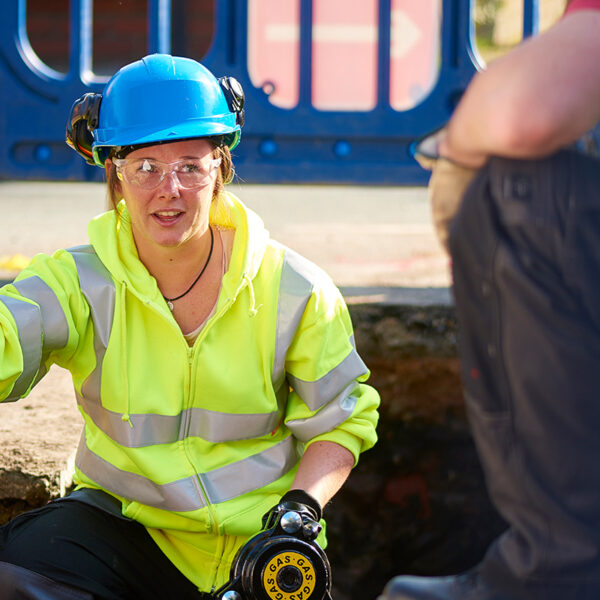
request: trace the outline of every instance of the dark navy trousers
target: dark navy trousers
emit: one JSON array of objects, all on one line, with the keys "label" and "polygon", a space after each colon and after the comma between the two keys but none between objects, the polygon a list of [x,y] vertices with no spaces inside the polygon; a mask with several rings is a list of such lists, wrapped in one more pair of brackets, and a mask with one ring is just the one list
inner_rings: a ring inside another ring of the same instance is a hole
[{"label": "dark navy trousers", "polygon": [[468,415],[493,502],[511,527],[492,545],[481,566],[486,577],[506,588],[506,597],[516,598],[597,600],[600,596],[600,160],[566,149],[544,160],[528,161],[493,158],[471,184],[450,230],[454,296],[459,324],[459,350]]}]

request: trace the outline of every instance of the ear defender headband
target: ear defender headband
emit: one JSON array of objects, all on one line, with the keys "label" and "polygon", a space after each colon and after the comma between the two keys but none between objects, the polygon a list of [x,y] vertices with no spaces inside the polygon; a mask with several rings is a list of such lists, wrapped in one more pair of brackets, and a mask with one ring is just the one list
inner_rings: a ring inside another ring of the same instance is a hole
[{"label": "ear defender headband", "polygon": [[223,92],[230,111],[236,115],[236,122],[241,128],[244,124],[245,118],[245,112],[244,108],[245,100],[245,96],[241,85],[234,77],[222,77],[217,80]]},{"label": "ear defender headband", "polygon": [[99,113],[102,95],[97,93],[86,93],[82,97],[75,101],[72,106],[66,129],[66,143],[85,159],[88,164],[92,165],[96,164],[93,157],[92,150],[92,144],[94,140],[93,131],[98,127],[99,121]]}]

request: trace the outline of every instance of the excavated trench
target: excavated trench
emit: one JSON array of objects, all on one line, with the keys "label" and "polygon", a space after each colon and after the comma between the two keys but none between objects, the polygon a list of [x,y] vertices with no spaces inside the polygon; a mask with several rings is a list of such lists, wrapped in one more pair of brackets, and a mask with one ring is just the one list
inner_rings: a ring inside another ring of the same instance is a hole
[{"label": "excavated trench", "polygon": [[457,330],[453,307],[449,305],[419,306],[388,306],[356,305],[350,307],[355,326],[357,347],[372,372],[370,382],[379,390],[382,400],[378,430],[379,440],[375,447],[364,454],[345,486],[326,509],[329,543],[328,553],[332,566],[336,600],[374,600],[391,577],[398,574],[440,575],[458,573],[476,564],[490,543],[506,526],[491,504],[465,415],[456,345]]}]

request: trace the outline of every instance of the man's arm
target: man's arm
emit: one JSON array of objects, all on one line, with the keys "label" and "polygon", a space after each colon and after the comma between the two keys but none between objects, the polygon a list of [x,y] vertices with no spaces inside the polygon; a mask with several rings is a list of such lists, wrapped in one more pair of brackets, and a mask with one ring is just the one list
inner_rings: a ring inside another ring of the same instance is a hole
[{"label": "man's arm", "polygon": [[600,117],[600,11],[584,10],[567,15],[547,32],[526,41],[503,57],[492,63],[487,70],[477,74],[469,86],[447,126],[447,134],[440,144],[439,150],[442,155],[466,166],[479,167],[492,155],[520,158],[535,158],[550,154],[563,146],[571,143],[596,124]]}]

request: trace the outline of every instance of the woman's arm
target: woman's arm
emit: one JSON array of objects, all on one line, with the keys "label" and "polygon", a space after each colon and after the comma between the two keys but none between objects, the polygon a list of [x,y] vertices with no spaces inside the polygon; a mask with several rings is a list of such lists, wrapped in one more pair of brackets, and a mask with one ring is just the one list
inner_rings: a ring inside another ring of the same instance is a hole
[{"label": "woman's arm", "polygon": [[79,340],[79,333],[88,321],[89,309],[80,291],[76,269],[70,254],[61,250],[52,257],[40,254],[36,256],[30,265],[22,271],[12,284],[0,288],[0,401],[6,400],[13,401],[25,396],[46,372],[51,363],[65,364],[74,353]]},{"label": "woman's arm", "polygon": [[300,465],[291,489],[302,489],[314,497],[323,507],[330,500],[341,487],[349,475],[354,463],[354,455],[348,450],[337,443],[324,441],[317,441],[309,446],[301,460]]},{"label": "woman's arm", "polygon": [[286,351],[285,370],[289,390],[283,423],[298,442],[304,444],[305,449],[291,489],[302,489],[317,499],[323,507],[343,484],[362,452],[372,447],[376,441],[376,428],[380,398],[375,389],[366,384],[370,373],[356,350],[350,314],[339,289],[321,269],[303,260],[303,272],[310,295],[307,300],[293,340]]},{"label": "woman's arm", "polygon": [[469,86],[447,126],[447,137],[441,142],[439,150],[442,155],[466,166],[481,167],[491,155],[519,158],[535,158],[549,154],[574,141],[596,124],[600,117],[600,11],[584,10],[567,15],[547,32],[526,41],[503,57],[492,63],[487,70],[477,74]]}]

